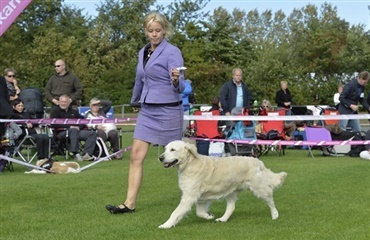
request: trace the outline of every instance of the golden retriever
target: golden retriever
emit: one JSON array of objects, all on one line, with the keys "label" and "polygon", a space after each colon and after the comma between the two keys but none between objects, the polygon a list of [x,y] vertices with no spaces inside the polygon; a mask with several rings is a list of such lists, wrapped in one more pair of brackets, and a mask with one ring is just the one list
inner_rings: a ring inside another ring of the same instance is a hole
[{"label": "golden retriever", "polygon": [[[80,171],[80,167],[78,163],[76,162],[59,162],[52,160],[45,159],[37,161],[36,165],[52,171],[48,173],[53,173],[59,174],[64,173],[79,173]],[[49,172],[41,169],[34,169],[32,170],[24,173],[29,174],[45,174]]]},{"label": "golden retriever", "polygon": [[169,228],[173,227],[190,211],[193,204],[196,204],[196,212],[197,216],[205,219],[213,219],[214,215],[208,212],[212,200],[225,198],[227,203],[225,212],[223,216],[215,220],[218,222],[226,222],[234,211],[238,192],[245,189],[252,191],[257,197],[261,198],[266,202],[270,209],[272,220],[278,219],[279,214],[274,202],[273,195],[273,190],[281,186],[287,175],[285,172],[275,173],[265,167],[264,163],[256,158],[235,156],[227,157],[211,157],[198,154],[195,145],[178,140],[167,144],[163,153],[158,157],[166,169],[172,166],[178,168],[179,180],[179,187],[182,192],[181,200],[178,206],[173,212],[170,217],[166,222],[159,226],[159,228]]}]

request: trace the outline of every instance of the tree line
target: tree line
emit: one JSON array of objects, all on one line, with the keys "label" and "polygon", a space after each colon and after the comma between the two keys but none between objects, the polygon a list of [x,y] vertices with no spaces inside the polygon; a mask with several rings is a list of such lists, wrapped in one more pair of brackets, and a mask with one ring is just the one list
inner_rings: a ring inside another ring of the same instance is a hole
[{"label": "tree line", "polygon": [[237,67],[244,71],[244,79],[255,98],[260,102],[264,99],[274,102],[275,93],[280,87],[280,81],[287,80],[295,105],[316,104],[332,104],[332,98],[337,89],[337,84],[344,84],[363,70],[369,70],[370,62],[370,31],[366,31],[364,25],[352,25],[338,16],[336,7],[325,2],[319,7],[309,4],[299,9],[294,9],[288,16],[281,10],[274,12],[268,9],[262,12],[255,9],[247,11],[235,8],[231,13],[220,6],[212,12],[204,10],[210,0],[177,0],[167,5],[158,4],[155,0],[104,0],[97,7],[98,14],[94,16],[85,16],[80,8],[64,4],[64,0],[33,0],[30,4],[0,39],[0,69],[11,67],[17,69],[17,78],[21,88],[37,87],[43,90],[49,77],[54,73],[54,63],[58,58],[66,61],[68,69],[78,76],[84,87],[84,105],[93,97],[112,100],[115,105],[129,103],[134,82],[138,50],[148,42],[143,33],[142,20],[147,11],[157,10],[166,15],[174,27],[174,35],[169,41],[182,50],[186,68],[185,77],[191,79],[196,98],[198,103],[211,103],[212,99],[217,96],[223,83],[232,79],[232,69]]}]

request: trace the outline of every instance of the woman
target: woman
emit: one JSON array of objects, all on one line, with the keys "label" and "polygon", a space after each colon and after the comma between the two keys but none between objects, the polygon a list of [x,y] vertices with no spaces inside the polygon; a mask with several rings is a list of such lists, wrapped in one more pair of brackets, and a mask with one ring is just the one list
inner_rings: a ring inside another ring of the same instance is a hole
[{"label": "woman", "polygon": [[288,85],[286,81],[281,81],[281,89],[276,92],[275,102],[277,103],[277,106],[279,110],[282,109],[286,109],[286,115],[291,115],[291,110],[290,110],[292,102],[292,97],[288,88],[287,89],[287,85]]},{"label": "woman", "polygon": [[183,58],[180,50],[165,40],[171,36],[171,27],[169,22],[162,14],[155,12],[151,12],[145,16],[143,25],[145,34],[149,41],[139,52],[135,83],[131,100],[132,105],[141,104],[141,109],[138,116],[134,133],[131,153],[126,200],[121,204],[117,206],[107,205],[106,209],[113,214],[122,213],[134,213],[136,206],[136,201],[142,181],[143,175],[143,164],[151,143],[163,146],[172,141],[182,139],[183,109],[180,93],[185,90],[183,73],[176,68],[183,66]]},{"label": "woman", "polygon": [[[41,134],[41,130],[38,126],[31,123],[25,123],[23,124],[22,125],[22,136],[30,135],[32,137],[36,140],[37,150],[37,154],[38,160],[48,159],[49,155],[49,136],[46,134]],[[24,106],[23,102],[19,99],[15,99],[12,103],[13,109],[13,117],[16,119],[29,119],[31,118],[29,114],[29,113],[24,111]]]},{"label": "woman", "polygon": [[334,104],[336,108],[337,109],[338,109],[340,101],[339,99],[340,95],[343,90],[343,85],[339,84],[341,85],[338,85],[338,89],[337,87],[338,92],[334,94],[333,98]]},{"label": "woman", "polygon": [[[0,77],[0,119],[8,119],[12,114],[12,109],[9,102],[9,96],[7,88],[6,80],[1,75]],[[5,132],[5,122],[0,122],[0,138]],[[2,151],[0,148],[0,153],[2,153]]]},{"label": "woman", "polygon": [[11,68],[8,68],[4,70],[4,74],[6,81],[7,86],[9,95],[9,101],[12,101],[18,98],[18,96],[21,91],[22,90],[18,87],[16,78],[16,72],[15,70]]},{"label": "woman", "polygon": [[[109,141],[114,152],[119,152],[119,143],[118,132],[115,123],[105,123],[103,124],[89,124],[87,125],[89,128],[97,130],[98,137],[102,138],[104,142]],[[90,102],[90,110],[84,115],[88,119],[102,119],[106,118],[106,115],[109,111],[112,105],[111,101],[104,100],[100,100],[96,98],[92,98]],[[112,158],[118,159],[122,159],[122,154],[117,154]]]}]

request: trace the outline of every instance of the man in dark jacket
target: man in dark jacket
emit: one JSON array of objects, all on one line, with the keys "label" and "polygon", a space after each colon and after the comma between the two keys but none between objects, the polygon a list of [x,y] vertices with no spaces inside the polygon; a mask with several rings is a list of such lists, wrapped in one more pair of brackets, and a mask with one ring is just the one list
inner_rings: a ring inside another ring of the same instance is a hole
[{"label": "man in dark jacket", "polygon": [[[358,114],[358,102],[360,102],[366,111],[370,111],[369,105],[366,100],[364,96],[364,90],[365,86],[370,78],[370,72],[364,71],[359,74],[357,79],[352,80],[344,86],[343,90],[340,95],[339,99],[340,101],[339,105],[338,110],[340,114]],[[351,131],[360,132],[361,128],[359,119],[340,119],[339,122],[339,126],[343,132],[347,130],[347,126],[351,127]]]},{"label": "man in dark jacket", "polygon": [[233,76],[233,80],[226,82],[222,87],[220,93],[220,98],[221,106],[225,115],[230,115],[232,110],[236,107],[241,108],[246,108],[250,106],[251,95],[246,84],[242,81],[243,73],[241,69],[235,68],[232,72]]},{"label": "man in dark jacket", "polygon": [[60,59],[55,62],[55,69],[56,73],[50,77],[46,85],[45,90],[45,95],[48,101],[52,102],[51,108],[52,110],[59,105],[59,100],[58,102],[60,96],[65,94],[71,97],[72,101],[71,108],[77,109],[82,96],[83,88],[78,78],[72,73],[66,70],[66,63]]},{"label": "man in dark jacket", "polygon": [[[85,125],[71,124],[54,124],[52,128],[59,129],[64,129],[57,134],[61,138],[65,138],[68,130],[68,137],[70,141],[70,150],[74,155],[75,160],[78,161],[86,160],[87,161],[93,159],[93,154],[95,147],[97,135],[95,131],[84,130]],[[77,110],[72,109],[70,106],[72,99],[67,95],[61,95],[59,98],[59,107],[51,110],[50,118],[75,119],[81,119],[82,117]],[[85,141],[84,151],[82,156],[78,153],[79,149],[79,140]]]}]

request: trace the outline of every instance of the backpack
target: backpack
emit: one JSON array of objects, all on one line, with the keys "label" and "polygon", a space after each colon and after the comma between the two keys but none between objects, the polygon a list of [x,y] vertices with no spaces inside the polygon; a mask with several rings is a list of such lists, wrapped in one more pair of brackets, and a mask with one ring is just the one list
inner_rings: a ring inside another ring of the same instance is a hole
[{"label": "backpack", "polygon": [[[349,155],[351,157],[360,157],[360,153],[365,150],[366,150],[365,145],[351,145],[351,150],[345,155]],[[359,132],[357,133],[356,133],[352,140],[356,141],[357,140],[365,140],[365,137],[362,136],[360,132]]]},{"label": "backpack", "polygon": [[[96,143],[93,155],[95,158],[96,159],[103,158],[109,156],[109,152],[107,147],[105,143],[102,138],[98,137],[97,136]],[[106,159],[109,160],[111,160],[111,158]]]},{"label": "backpack", "polygon": [[278,140],[279,138],[279,131],[273,129],[271,130],[266,133],[266,138],[269,140]]}]

